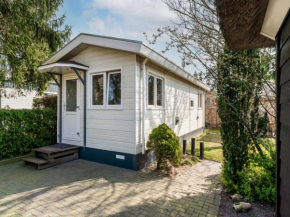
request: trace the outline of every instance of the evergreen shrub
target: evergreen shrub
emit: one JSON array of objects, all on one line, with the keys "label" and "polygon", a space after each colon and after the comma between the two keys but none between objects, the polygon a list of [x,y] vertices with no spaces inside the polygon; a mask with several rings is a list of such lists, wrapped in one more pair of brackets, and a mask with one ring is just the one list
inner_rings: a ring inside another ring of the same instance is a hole
[{"label": "evergreen shrub", "polygon": [[180,143],[179,144],[179,139],[172,129],[165,124],[160,124],[157,128],[153,129],[150,135],[149,134],[149,139],[147,143],[147,147],[155,151],[156,156],[157,160],[157,169],[160,169],[162,165],[166,163],[167,160],[172,164],[175,166],[179,166],[181,162],[181,158],[182,154]]},{"label": "evergreen shrub", "polygon": [[0,160],[9,158],[30,153],[34,147],[35,148],[50,145],[56,143],[57,129],[57,115],[54,109],[34,109],[30,110],[26,109],[20,110],[0,110]]}]

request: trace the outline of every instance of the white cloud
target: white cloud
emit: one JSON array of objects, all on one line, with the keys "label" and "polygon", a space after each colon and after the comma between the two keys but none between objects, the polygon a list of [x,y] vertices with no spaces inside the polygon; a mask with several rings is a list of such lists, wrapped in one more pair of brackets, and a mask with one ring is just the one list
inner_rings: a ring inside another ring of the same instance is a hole
[{"label": "white cloud", "polygon": [[[148,45],[143,34],[144,31],[150,38],[153,33],[157,33],[157,29],[171,25],[171,21],[177,19],[176,14],[168,9],[168,7],[160,0],[90,0],[87,5],[87,9],[82,13],[90,33],[115,37],[139,40]],[[163,55],[179,65],[181,65],[182,59],[181,61],[180,54],[175,50],[171,50]],[[152,48],[159,52],[161,52],[165,47],[165,41],[169,42],[169,38],[166,36],[161,37],[155,45],[149,45]],[[193,73],[196,68],[193,66],[187,66],[186,69]]]},{"label": "white cloud", "polygon": [[[167,26],[171,24],[171,20],[175,18],[175,14],[169,10],[165,4],[160,0],[92,0],[88,5],[88,10],[85,11],[83,15],[85,16],[87,20],[86,24],[91,30],[99,34],[107,35],[133,39],[140,40],[144,39],[143,32],[145,32],[149,35],[155,33],[158,28]],[[100,17],[100,11],[107,11],[109,15],[105,19]]]},{"label": "white cloud", "polygon": [[101,19],[100,19],[97,17],[92,17],[90,21],[88,22],[86,22],[86,23],[91,30],[96,31],[96,32],[101,31],[101,32],[105,30],[105,22]]}]

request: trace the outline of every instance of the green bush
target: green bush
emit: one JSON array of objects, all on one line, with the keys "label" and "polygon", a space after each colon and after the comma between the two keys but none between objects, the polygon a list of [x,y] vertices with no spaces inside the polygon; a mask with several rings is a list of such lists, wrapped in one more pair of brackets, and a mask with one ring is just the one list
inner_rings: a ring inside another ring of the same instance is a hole
[{"label": "green bush", "polygon": [[17,156],[25,154],[30,153],[33,148],[35,148],[53,144],[56,143],[57,129],[57,115],[55,110],[49,109],[35,109],[31,110],[0,110],[0,160]]},{"label": "green bush", "polygon": [[181,155],[182,157],[181,147],[179,143],[179,139],[178,138],[171,128],[169,128],[166,124],[162,124],[157,127],[158,128],[153,129],[150,135],[149,136],[149,140],[147,143],[147,147],[155,151],[157,160],[157,169],[160,169],[161,165],[167,161],[167,160],[171,162],[174,166],[179,166],[181,162]]},{"label": "green bush", "polygon": [[48,96],[44,96],[40,98],[34,98],[33,101],[33,108],[35,109],[46,108],[50,108],[56,110],[57,110],[57,96],[55,95],[46,95]]},{"label": "green bush", "polygon": [[275,147],[271,144],[269,140],[261,140],[264,156],[262,156],[258,153],[250,153],[249,165],[244,167],[242,171],[238,172],[238,183],[234,184],[231,179],[223,174],[223,182],[226,187],[228,191],[232,191],[236,192],[245,196],[245,199],[250,201],[259,200],[265,201],[270,203],[274,203],[276,199],[275,178]]}]

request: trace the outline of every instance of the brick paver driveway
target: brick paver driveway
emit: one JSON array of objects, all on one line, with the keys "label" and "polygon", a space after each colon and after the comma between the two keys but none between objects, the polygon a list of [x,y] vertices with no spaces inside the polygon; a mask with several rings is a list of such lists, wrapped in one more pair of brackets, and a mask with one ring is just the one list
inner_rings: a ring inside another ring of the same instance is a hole
[{"label": "brick paver driveway", "polygon": [[82,160],[77,160],[68,163],[44,170],[38,171],[31,167],[25,167],[21,162],[0,166],[0,216],[119,216],[137,216],[141,217],[150,216],[217,216],[220,199],[220,194],[221,188],[218,180],[220,172],[220,164],[212,161],[203,161],[185,170],[174,178],[162,178],[142,173],[99,164]]}]

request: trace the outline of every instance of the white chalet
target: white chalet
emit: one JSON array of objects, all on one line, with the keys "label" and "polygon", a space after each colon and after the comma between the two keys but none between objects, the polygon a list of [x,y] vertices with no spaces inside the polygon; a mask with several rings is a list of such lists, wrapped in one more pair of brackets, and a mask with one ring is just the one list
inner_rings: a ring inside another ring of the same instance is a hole
[{"label": "white chalet", "polygon": [[131,40],[86,34],[80,34],[40,66],[39,70],[45,73],[50,73],[59,86],[58,115],[58,142],[81,146],[80,153],[80,158],[102,163],[135,170],[139,170],[154,159],[153,153],[146,149],[146,141],[151,131],[160,124],[165,123],[174,130],[181,140],[197,136],[203,132],[205,119],[204,102],[205,91],[209,91],[209,87],[199,81],[180,67],[140,42]]}]

